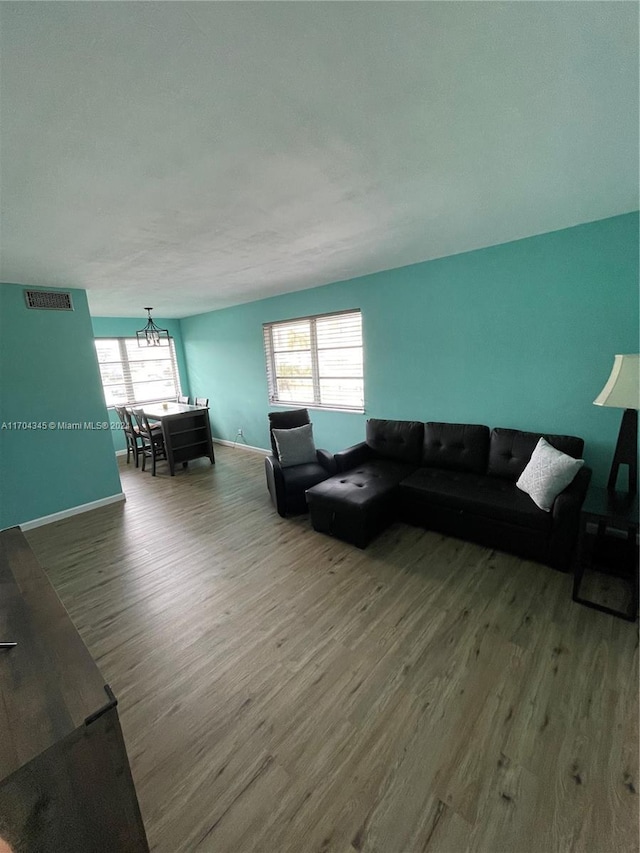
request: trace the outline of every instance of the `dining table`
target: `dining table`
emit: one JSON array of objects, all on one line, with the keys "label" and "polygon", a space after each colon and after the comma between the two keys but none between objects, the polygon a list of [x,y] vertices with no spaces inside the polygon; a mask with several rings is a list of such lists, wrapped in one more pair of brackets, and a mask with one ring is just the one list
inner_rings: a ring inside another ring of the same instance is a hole
[{"label": "dining table", "polygon": [[197,458],[208,457],[213,465],[215,460],[208,407],[196,406],[169,401],[144,404],[142,408],[148,419],[159,422],[161,426],[170,474],[174,477],[176,465],[181,463],[186,468],[189,461]]}]

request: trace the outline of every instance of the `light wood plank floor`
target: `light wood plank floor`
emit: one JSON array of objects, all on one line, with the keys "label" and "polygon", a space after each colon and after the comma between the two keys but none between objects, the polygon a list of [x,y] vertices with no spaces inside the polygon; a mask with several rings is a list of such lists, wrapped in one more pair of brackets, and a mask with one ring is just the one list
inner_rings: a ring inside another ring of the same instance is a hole
[{"label": "light wood plank floor", "polygon": [[217,446],[215,468],[202,461],[170,478],[161,464],[157,478],[120,464],[128,501],[29,532],[29,540],[116,695],[148,837],[153,851],[213,853],[559,853],[630,853],[638,850],[638,627],[571,602],[571,577],[530,562],[401,524],[391,528],[364,552],[312,531],[307,517],[280,520],[268,500],[261,455]]}]

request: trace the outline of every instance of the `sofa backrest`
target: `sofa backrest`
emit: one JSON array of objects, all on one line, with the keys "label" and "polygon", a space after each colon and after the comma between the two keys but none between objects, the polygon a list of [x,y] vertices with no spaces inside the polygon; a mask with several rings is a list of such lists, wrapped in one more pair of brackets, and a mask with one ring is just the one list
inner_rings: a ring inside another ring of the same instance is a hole
[{"label": "sofa backrest", "polygon": [[491,433],[489,455],[488,474],[510,480],[515,482],[527,465],[540,437],[544,437],[546,441],[558,450],[574,458],[581,458],[584,446],[583,439],[573,436],[537,433],[501,428],[494,428]]},{"label": "sofa backrest", "polygon": [[418,465],[421,459],[424,430],[423,422],[375,419],[368,419],[366,426],[366,443],[374,452],[377,456]]},{"label": "sofa backrest", "polygon": [[490,431],[488,426],[476,424],[464,424],[433,422],[426,422],[422,455],[422,464],[431,467],[482,474],[486,473],[488,464]]}]

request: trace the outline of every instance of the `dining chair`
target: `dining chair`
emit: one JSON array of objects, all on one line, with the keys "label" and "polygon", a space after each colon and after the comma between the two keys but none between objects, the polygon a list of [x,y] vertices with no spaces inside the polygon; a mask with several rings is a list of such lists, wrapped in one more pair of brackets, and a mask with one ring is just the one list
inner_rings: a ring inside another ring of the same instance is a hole
[{"label": "dining chair", "polygon": [[145,471],[146,459],[151,457],[152,465],[152,476],[156,476],[156,461],[159,459],[167,459],[166,450],[162,431],[160,426],[152,428],[143,409],[137,408],[133,408],[133,416],[137,423],[137,433],[142,440],[142,446],[139,451],[142,455],[142,471]]},{"label": "dining chair", "polygon": [[135,463],[135,467],[138,467],[138,459],[142,450],[140,437],[133,424],[130,412],[123,406],[114,406],[115,409],[121,423],[126,443],[127,453],[126,463],[129,464],[131,454],[133,454]]},{"label": "dining chair", "polygon": [[209,406],[209,398],[197,397],[195,399],[195,405],[202,408],[208,408]]},{"label": "dining chair", "polygon": [[185,404],[188,405],[189,403],[189,397],[187,396],[181,395],[177,397],[177,402],[181,404]]}]

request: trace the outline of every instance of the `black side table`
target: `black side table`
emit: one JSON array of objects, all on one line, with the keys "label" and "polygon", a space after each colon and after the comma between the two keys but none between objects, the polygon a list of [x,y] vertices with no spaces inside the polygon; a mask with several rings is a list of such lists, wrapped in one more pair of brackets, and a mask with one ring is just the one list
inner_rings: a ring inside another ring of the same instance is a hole
[{"label": "black side table", "polygon": [[[639,512],[638,496],[617,492],[611,492],[604,488],[590,487],[581,511],[577,557],[575,565],[573,592],[573,600],[577,602],[600,611],[620,617],[629,621],[635,621],[638,614],[639,582],[636,540],[639,528],[638,518]],[[580,588],[586,568],[594,567],[594,551],[598,545],[602,545],[607,538],[607,528],[621,531],[626,533],[622,558],[622,568],[627,571],[615,571],[614,567],[601,567],[604,571],[621,576],[626,575],[630,580],[632,589],[630,606],[627,611],[620,611],[580,597]],[[596,536],[591,536],[587,530],[587,525],[595,524],[597,528]]]}]

